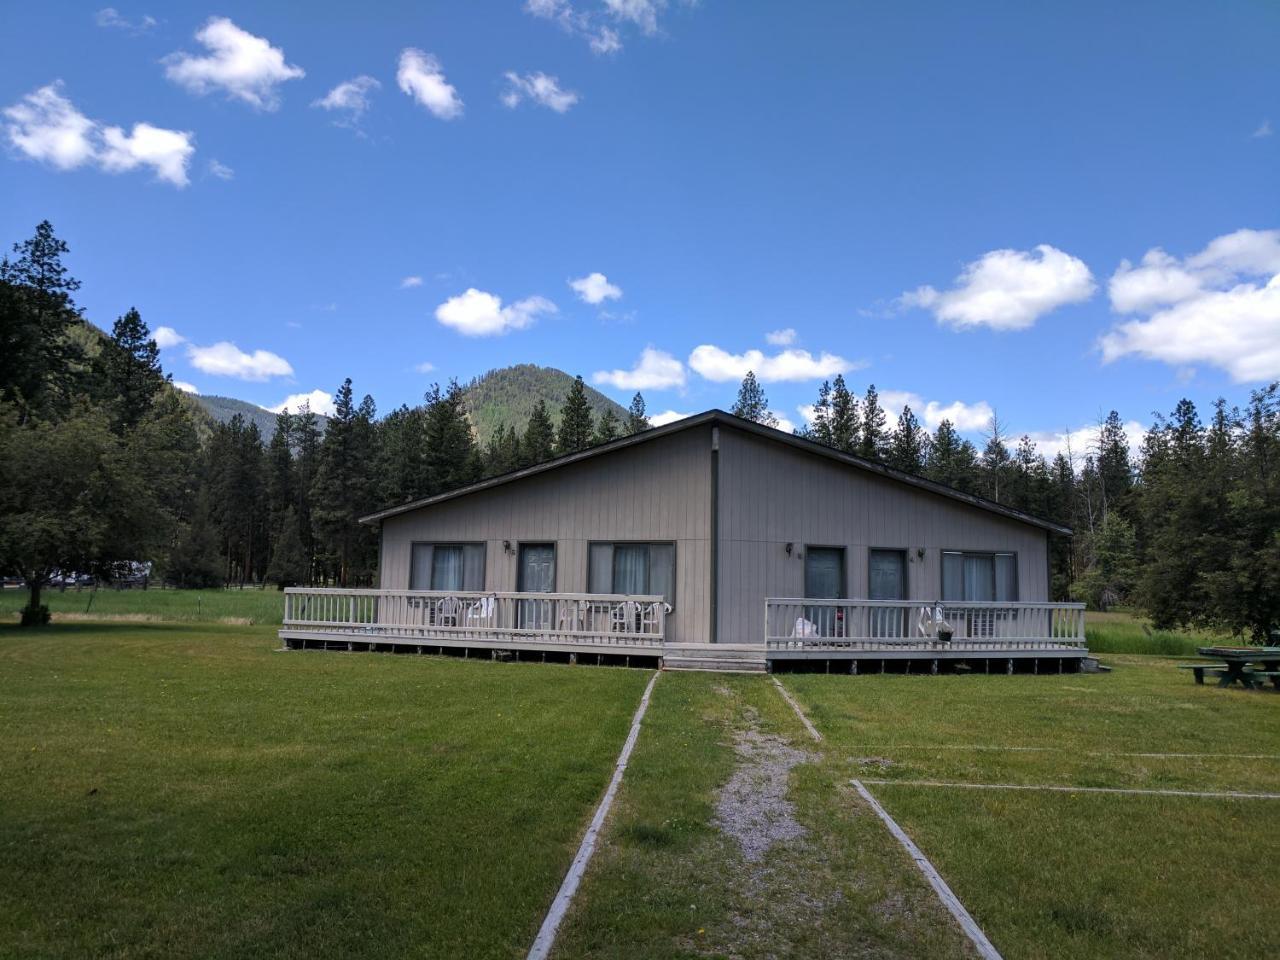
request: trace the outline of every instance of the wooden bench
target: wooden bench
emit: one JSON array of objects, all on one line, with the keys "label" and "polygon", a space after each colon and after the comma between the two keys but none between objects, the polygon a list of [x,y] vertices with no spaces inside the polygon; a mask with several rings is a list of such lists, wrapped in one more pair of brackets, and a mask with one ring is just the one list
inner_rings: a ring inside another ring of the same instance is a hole
[{"label": "wooden bench", "polygon": [[1185,669],[1192,670],[1196,684],[1203,685],[1206,671],[1208,671],[1211,675],[1219,677],[1224,676],[1228,671],[1227,665],[1219,663],[1205,663],[1201,664],[1187,664],[1179,665],[1178,669]]},{"label": "wooden bench", "polygon": [[1259,670],[1246,667],[1243,672],[1246,677],[1255,682],[1258,686],[1262,686],[1264,680],[1269,678],[1273,686],[1280,690],[1280,670]]}]

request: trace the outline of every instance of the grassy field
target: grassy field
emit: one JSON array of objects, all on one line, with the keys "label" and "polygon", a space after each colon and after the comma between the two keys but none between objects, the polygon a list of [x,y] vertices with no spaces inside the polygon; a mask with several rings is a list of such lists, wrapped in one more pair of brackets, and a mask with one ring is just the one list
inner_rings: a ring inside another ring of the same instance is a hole
[{"label": "grassy field", "polygon": [[[827,739],[827,760],[845,776],[890,781],[869,788],[930,857],[1005,957],[1248,957],[1273,951],[1280,937],[1273,925],[1245,920],[1251,903],[1271,903],[1280,893],[1280,841],[1274,829],[1280,801],[1137,795],[980,791],[912,785],[917,781],[1280,793],[1280,696],[1197,685],[1172,660],[1144,657],[1110,657],[1116,672],[1103,675],[968,677],[873,676],[852,684],[845,678],[803,674],[784,678]],[[1135,754],[1199,754],[1194,757]]]},{"label": "grassy field", "polygon": [[645,671],[502,664],[421,657],[282,654],[270,630],[239,627],[75,623],[36,633],[0,627],[0,952],[7,957],[523,957],[606,782],[648,675]]},{"label": "grassy field", "polygon": [[[283,594],[274,588],[183,590],[151,588],[146,590],[82,589],[45,589],[41,601],[48,606],[56,623],[88,619],[129,619],[142,621],[189,622],[218,622],[242,624],[280,624],[283,613]],[[9,588],[0,591],[0,621],[17,621],[19,610],[27,603],[28,591]]]},{"label": "grassy field", "polygon": [[[608,778],[649,672],[371,654],[281,654],[270,627],[172,623],[74,622],[35,632],[0,626],[0,954],[5,956],[208,957],[523,957]],[[925,850],[1006,957],[1249,957],[1274,949],[1277,937],[1252,908],[1280,895],[1279,801],[1105,794],[983,792],[916,785],[912,781],[1280,792],[1280,695],[1196,686],[1173,658],[1106,655],[1116,671],[1100,675],[782,677],[827,739],[814,745],[767,677],[664,674],[597,852],[562,931],[555,958],[963,957],[970,949],[910,861],[850,787],[850,778],[885,780],[870,789]],[[765,821],[795,828],[755,860],[741,844],[721,803],[743,773]]]}]

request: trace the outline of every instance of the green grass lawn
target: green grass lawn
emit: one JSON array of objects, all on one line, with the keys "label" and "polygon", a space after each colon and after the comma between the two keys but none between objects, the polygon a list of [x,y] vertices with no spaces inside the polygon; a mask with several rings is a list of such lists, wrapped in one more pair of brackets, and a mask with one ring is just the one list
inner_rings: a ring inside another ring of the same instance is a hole
[{"label": "green grass lawn", "polygon": [[648,673],[638,670],[577,668],[403,656],[277,653],[273,632],[259,627],[116,624],[70,624],[34,632],[0,626],[0,952],[7,957],[520,957],[526,952],[609,776]]},{"label": "green grass lawn", "polygon": [[[211,622],[228,621],[240,624],[280,624],[283,615],[284,595],[275,588],[217,589],[193,590],[163,589],[154,586],[148,589],[47,589],[42,591],[41,602],[49,607],[55,623],[97,618],[124,618],[176,622]],[[28,601],[28,591],[11,588],[0,590],[0,623],[17,620],[19,611]]]},{"label": "green grass lawn", "polygon": [[[1195,685],[1174,660],[1145,657],[1110,657],[1116,672],[1101,675],[861,677],[795,675],[784,678],[827,741],[826,759],[842,776],[899,781],[869,787],[938,868],[1005,957],[1249,957],[1274,951],[1280,934],[1255,908],[1280,896],[1280,801],[1049,793],[993,792],[911,786],[913,780],[1280,793],[1280,695]],[[1266,757],[1137,757],[1137,753],[1257,754]]]}]

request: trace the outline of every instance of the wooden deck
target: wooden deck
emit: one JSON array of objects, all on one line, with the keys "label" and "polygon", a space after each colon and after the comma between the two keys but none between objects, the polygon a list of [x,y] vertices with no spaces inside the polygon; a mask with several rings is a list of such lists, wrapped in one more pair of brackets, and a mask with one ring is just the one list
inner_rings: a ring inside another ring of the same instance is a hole
[{"label": "wooden deck", "polygon": [[988,672],[1027,670],[1074,671],[1086,655],[1083,605],[1031,603],[905,603],[851,600],[768,599],[765,603],[764,634],[744,644],[704,645],[707,657],[696,656],[689,644],[668,644],[665,637],[667,608],[660,596],[359,590],[292,588],[285,591],[285,615],[279,634],[284,648],[453,654],[590,663],[661,665],[666,659],[685,664],[706,659],[730,670],[728,651],[744,650],[742,661],[782,668],[822,668],[852,673],[916,668],[935,673],[961,664]]}]

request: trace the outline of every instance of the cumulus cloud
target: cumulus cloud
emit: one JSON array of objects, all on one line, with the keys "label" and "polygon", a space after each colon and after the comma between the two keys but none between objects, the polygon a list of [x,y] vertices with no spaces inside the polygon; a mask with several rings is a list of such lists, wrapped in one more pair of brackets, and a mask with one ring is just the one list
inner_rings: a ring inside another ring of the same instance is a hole
[{"label": "cumulus cloud", "polygon": [[360,75],[350,80],[340,83],[329,91],[325,96],[312,102],[312,107],[323,109],[340,115],[334,122],[341,126],[356,126],[370,106],[370,95],[381,87],[380,82],[372,76]]},{"label": "cumulus cloud", "polygon": [[788,349],[769,357],[759,350],[749,350],[741,354],[732,354],[717,346],[705,344],[694,348],[688,359],[688,365],[704,378],[718,382],[742,379],[748,371],[753,371],[761,382],[800,381],[818,379],[849,371],[863,365],[824,351],[816,358],[808,350]]},{"label": "cumulus cloud", "polygon": [[159,348],[163,349],[175,346],[186,342],[186,338],[178,333],[174,328],[167,326],[159,326],[153,333],[152,337]]},{"label": "cumulus cloud", "polygon": [[20,102],[4,109],[7,137],[11,145],[26,156],[65,171],[88,165],[113,174],[149,166],[159,179],[180,187],[188,185],[188,166],[195,151],[194,134],[157,127],[145,122],[135,123],[130,134],[117,126],[107,126],[82,114],[61,92],[61,80],[26,95]]},{"label": "cumulus cloud", "polygon": [[[1060,452],[1066,454],[1070,451],[1071,458],[1078,462],[1088,453],[1098,453],[1100,427],[1095,424],[1070,430],[1056,431],[1035,431],[1028,434],[1041,454],[1052,460]],[[1124,422],[1124,429],[1128,438],[1130,455],[1136,459],[1141,453],[1141,447],[1146,428],[1135,420]]]},{"label": "cumulus cloud", "polygon": [[896,390],[886,390],[879,393],[879,401],[891,425],[901,414],[904,407],[909,406],[920,421],[931,430],[935,430],[944,420],[949,420],[958,431],[973,432],[985,429],[993,417],[993,408],[985,401],[970,403],[957,400],[945,404],[935,400],[927,400],[915,392]]},{"label": "cumulus cloud", "polygon": [[401,289],[409,289],[422,286],[423,282],[423,277],[416,275],[411,275],[403,278],[400,284]]},{"label": "cumulus cloud", "polygon": [[506,72],[505,77],[508,85],[499,98],[505,106],[514,109],[526,98],[539,105],[560,113],[565,113],[580,100],[578,92],[566,90],[559,85],[558,78],[539,72],[528,74],[522,76],[514,72]]},{"label": "cumulus cloud", "polygon": [[304,406],[312,412],[328,417],[336,415],[332,394],[319,389],[315,389],[308,393],[291,394],[278,404],[267,408],[270,412],[279,414],[286,411],[296,414],[301,412]]},{"label": "cumulus cloud", "polygon": [[210,159],[207,166],[208,173],[212,176],[225,181],[229,181],[234,179],[235,173],[233,169],[215,159]]},{"label": "cumulus cloud", "polygon": [[132,21],[126,18],[114,7],[106,7],[98,10],[94,17],[95,22],[99,27],[117,29],[131,34],[138,35],[146,33],[158,25],[157,19],[149,15],[143,15],[136,21]]},{"label": "cumulus cloud", "polygon": [[666,352],[647,346],[634,367],[630,370],[616,369],[609,371],[597,371],[592,376],[593,383],[610,385],[621,390],[667,389],[684,386],[686,382],[685,366],[677,359]]},{"label": "cumulus cloud", "polygon": [[1158,248],[1148,251],[1137,266],[1123,260],[1108,285],[1112,306],[1117,313],[1140,316],[1119,323],[1099,341],[1104,363],[1134,354],[1183,368],[1202,362],[1224,370],[1237,382],[1255,382],[1280,377],[1280,230],[1241,230],[1215,238],[1200,252],[1179,260]]},{"label": "cumulus cloud", "polygon": [[172,381],[172,385],[177,389],[188,394],[199,395],[199,390],[191,383],[183,381]]},{"label": "cumulus cloud", "polygon": [[1251,135],[1251,137],[1257,139],[1269,137],[1273,135],[1273,129],[1269,119],[1264,119],[1261,124],[1257,127]]},{"label": "cumulus cloud", "polygon": [[789,346],[794,343],[797,337],[797,332],[792,328],[785,328],[766,333],[765,338],[768,344],[776,346]]},{"label": "cumulus cloud", "polygon": [[305,70],[286,62],[284,52],[265,39],[247,32],[225,17],[212,17],[195,35],[195,39],[207,49],[208,54],[201,56],[176,51],[165,58],[167,77],[193,94],[202,95],[221,89],[229,98],[241,100],[258,109],[272,111],[278,108],[280,101],[279,88],[282,83],[305,76]]},{"label": "cumulus cloud", "polygon": [[440,323],[456,330],[465,336],[475,337],[500,335],[532,325],[539,315],[558,312],[556,305],[544,297],[534,295],[504,307],[499,296],[470,287],[464,293],[450,298],[436,308],[435,316]]},{"label": "cumulus cloud", "polygon": [[693,416],[693,412],[680,412],[670,409],[654,415],[648,418],[651,425],[657,427]]},{"label": "cumulus cloud", "polygon": [[594,272],[584,277],[569,280],[568,283],[582,301],[595,306],[607,300],[616,300],[622,298],[623,290],[618,286],[609,282],[606,276],[599,272]]},{"label": "cumulus cloud", "polygon": [[446,120],[454,119],[463,113],[463,103],[454,87],[448,83],[437,58],[416,48],[407,48],[401,53],[397,75],[397,81],[399,88],[438,118]]},{"label": "cumulus cloud", "polygon": [[248,353],[241,350],[232,342],[222,341],[209,346],[187,345],[187,357],[192,366],[208,374],[258,382],[265,381],[273,377],[293,376],[294,370],[288,361],[274,353],[261,349]]},{"label": "cumulus cloud", "polygon": [[959,329],[986,326],[1001,330],[1018,330],[1030,327],[1042,316],[1062,306],[1089,300],[1096,288],[1091,272],[1083,261],[1047,244],[1040,244],[1033,252],[1005,249],[990,251],[977,260],[965,265],[952,288],[941,292],[927,285],[905,293],[899,298],[902,305],[920,307],[932,312],[938,321]]}]

